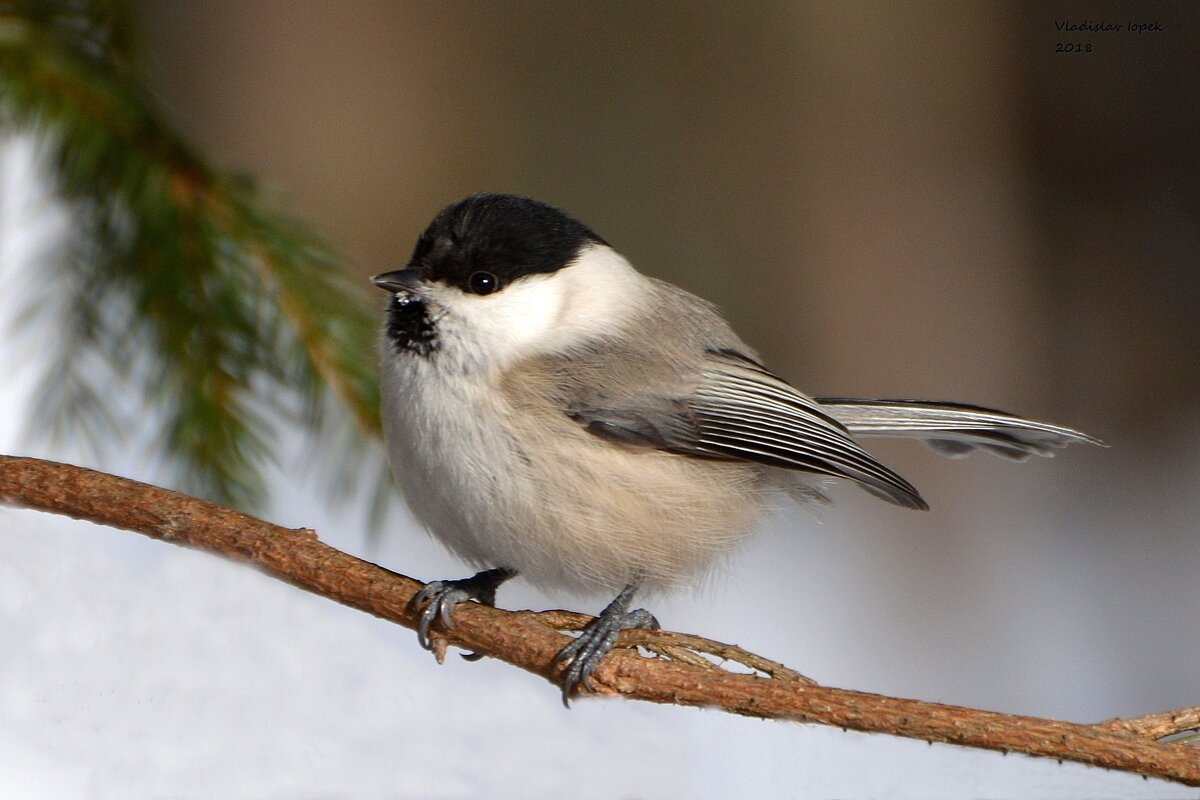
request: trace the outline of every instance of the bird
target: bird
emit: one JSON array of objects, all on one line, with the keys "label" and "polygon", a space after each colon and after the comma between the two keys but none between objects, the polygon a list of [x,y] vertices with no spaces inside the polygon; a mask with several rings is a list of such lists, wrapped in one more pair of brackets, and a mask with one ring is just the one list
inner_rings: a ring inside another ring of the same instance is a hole
[{"label": "bird", "polygon": [[670,283],[644,275],[594,230],[553,205],[520,195],[482,192],[457,200],[441,210],[419,236],[408,264],[370,279],[389,295],[381,340],[381,414],[388,461],[406,502],[419,522],[455,555],[478,571],[470,577],[429,582],[414,598],[419,643],[430,650],[432,626],[452,627],[454,607],[467,600],[493,605],[498,587],[518,575],[540,589],[614,598],[557,655],[563,703],[593,685],[590,677],[625,629],[659,627],[647,609],[631,608],[635,595],[691,586],[751,534],[767,500],[782,492],[806,506],[827,505],[826,484],[843,479],[904,510],[929,508],[914,485],[862,448],[861,438],[894,436],[917,438],[945,457],[959,457],[980,449],[1014,460],[1045,456],[1072,443],[1104,444],[1083,432],[976,405],[934,401],[809,397],[769,370],[759,355],[736,334],[714,305]]}]

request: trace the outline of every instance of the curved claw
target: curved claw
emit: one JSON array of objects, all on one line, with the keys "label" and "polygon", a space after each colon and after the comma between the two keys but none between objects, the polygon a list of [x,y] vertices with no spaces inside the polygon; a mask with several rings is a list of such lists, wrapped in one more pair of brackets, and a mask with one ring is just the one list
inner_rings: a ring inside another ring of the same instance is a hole
[{"label": "curved claw", "polygon": [[429,632],[434,620],[440,620],[442,626],[448,629],[452,628],[451,612],[457,605],[470,599],[470,594],[455,585],[455,581],[435,581],[428,584],[412,599],[411,603],[414,608],[422,606],[417,626],[418,641],[422,648],[432,651],[432,644]]},{"label": "curved claw", "polygon": [[569,708],[570,696],[581,686],[590,692],[594,690],[590,676],[613,648],[621,631],[634,628],[660,629],[660,625],[654,616],[643,608],[628,612],[618,609],[611,613],[609,607],[584,628],[580,635],[565,646],[554,659],[554,665],[565,667],[562,685],[562,699],[564,706]]},{"label": "curved claw", "polygon": [[433,624],[438,621],[446,630],[453,627],[451,616],[455,606],[471,599],[489,605],[494,605],[497,587],[517,573],[509,569],[497,568],[481,572],[469,578],[429,582],[410,601],[410,608],[421,608],[417,623],[418,642],[426,650],[433,650],[430,631]]}]

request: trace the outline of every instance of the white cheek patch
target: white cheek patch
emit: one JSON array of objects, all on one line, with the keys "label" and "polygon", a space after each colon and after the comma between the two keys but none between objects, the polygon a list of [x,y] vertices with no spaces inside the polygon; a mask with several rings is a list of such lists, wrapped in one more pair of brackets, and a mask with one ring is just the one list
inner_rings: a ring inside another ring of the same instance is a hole
[{"label": "white cheek patch", "polygon": [[538,349],[539,344],[552,336],[563,307],[563,286],[556,280],[557,274],[527,276],[494,294],[481,296],[462,292],[452,287],[439,287],[430,297],[445,311],[439,323],[439,334],[444,346],[454,342],[477,353],[481,359],[493,364],[502,364]]},{"label": "white cheek patch", "polygon": [[643,277],[620,255],[607,246],[595,245],[584,250],[573,263],[554,273],[528,275],[517,280],[492,295],[473,295],[448,286],[438,286],[429,292],[430,299],[444,310],[437,323],[443,347],[457,344],[494,366],[501,366],[528,355],[561,351],[580,341],[615,330],[623,319],[643,304],[646,293]]}]

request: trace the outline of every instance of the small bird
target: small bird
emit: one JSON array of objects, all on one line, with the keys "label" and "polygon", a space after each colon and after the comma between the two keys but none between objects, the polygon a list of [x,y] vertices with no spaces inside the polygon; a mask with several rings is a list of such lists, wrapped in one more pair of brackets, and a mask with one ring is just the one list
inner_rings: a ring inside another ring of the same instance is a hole
[{"label": "small bird", "polygon": [[430,582],[417,597],[419,642],[428,649],[434,622],[450,627],[453,608],[467,599],[493,605],[499,584],[519,575],[539,588],[616,596],[559,654],[564,705],[580,686],[591,690],[590,676],[625,628],[658,626],[646,609],[629,610],[636,593],[689,585],[750,534],[766,499],[782,490],[803,504],[826,504],[822,486],[831,479],[848,479],[883,500],[911,510],[929,507],[913,485],[860,447],[860,437],[897,436],[920,438],[942,455],[956,457],[978,448],[1018,461],[1078,442],[1102,444],[1087,434],[981,407],[943,402],[808,397],[769,371],[757,354],[736,335],[713,305],[671,284],[643,275],[593,230],[555,207],[517,195],[482,193],[463,198],[441,211],[420,236],[407,267],[375,276],[372,283],[389,293],[382,356],[382,418],[390,465],[407,502],[419,521],[453,553],[481,571],[469,578]]}]

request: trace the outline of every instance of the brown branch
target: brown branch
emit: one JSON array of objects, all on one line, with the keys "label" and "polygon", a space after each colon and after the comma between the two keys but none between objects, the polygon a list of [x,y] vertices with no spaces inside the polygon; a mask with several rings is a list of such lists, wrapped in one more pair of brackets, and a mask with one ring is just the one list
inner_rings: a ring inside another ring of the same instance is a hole
[{"label": "brown branch", "polygon": [[[621,640],[626,649],[639,645],[655,651],[658,657],[642,657],[633,649],[616,650],[594,674],[597,691],[660,703],[721,708],[740,715],[826,724],[849,729],[1067,760],[1200,785],[1200,748],[1155,739],[1200,727],[1200,707],[1092,724],[1080,724],[997,713],[819,686],[788,669],[733,647],[677,633],[630,631]],[[324,545],[310,529],[287,529],[178,493],[70,465],[0,455],[0,499],[2,503],[81,518],[249,562],[273,576],[301,588],[413,629],[417,619],[407,605],[422,584]],[[468,602],[455,611],[455,628],[443,633],[444,642],[507,662],[558,683],[553,658],[566,641],[560,630],[577,629],[588,617],[567,612],[509,612]],[[739,662],[754,674],[718,668],[712,658]]]}]

